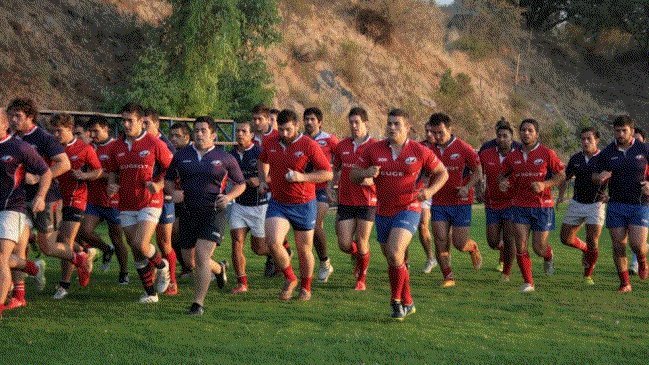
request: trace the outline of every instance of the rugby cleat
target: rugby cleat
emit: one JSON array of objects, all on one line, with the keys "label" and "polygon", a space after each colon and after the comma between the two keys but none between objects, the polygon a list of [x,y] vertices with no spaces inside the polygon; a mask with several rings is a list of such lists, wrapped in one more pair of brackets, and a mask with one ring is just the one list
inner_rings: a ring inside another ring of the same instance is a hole
[{"label": "rugby cleat", "polygon": [[169,296],[177,295],[178,293],[178,288],[177,283],[173,282],[171,283],[170,283],[167,289],[164,293]]},{"label": "rugby cleat", "polygon": [[618,293],[627,293],[632,291],[632,288],[630,284],[628,283],[626,284],[621,284],[619,288],[615,291]]},{"label": "rugby cleat", "polygon": [[290,300],[292,296],[294,290],[298,283],[296,279],[295,281],[286,281],[281,293],[280,294],[280,299],[283,300]]},{"label": "rugby cleat", "polygon": [[301,288],[297,298],[300,301],[309,301],[311,298],[311,292],[303,288]]},{"label": "rugby cleat", "polygon": [[500,278],[500,282],[507,283],[505,282],[510,282],[510,276],[505,274],[501,274]]},{"label": "rugby cleat", "polygon": [[159,300],[157,293],[152,295],[148,295],[146,292],[139,298],[138,303],[142,304],[157,303]]},{"label": "rugby cleat", "polygon": [[229,292],[232,294],[236,294],[248,292],[248,286],[241,284],[234,288]]},{"label": "rugby cleat", "polygon": [[221,266],[221,272],[215,275],[217,283],[217,287],[220,289],[224,289],[223,288],[227,283],[227,275],[226,270],[229,265],[227,261],[225,260],[218,262],[217,264]]},{"label": "rugby cleat", "polygon": [[163,263],[164,261],[165,266],[157,271],[157,292],[159,293],[163,293],[168,289],[170,282],[170,278],[169,265],[167,260],[166,259],[162,259]]},{"label": "rugby cleat", "polygon": [[406,315],[400,301],[392,301],[391,304],[392,311],[391,318],[398,321],[403,321]]},{"label": "rugby cleat", "polygon": [[16,298],[13,297],[9,299],[9,301],[4,306],[4,310],[8,310],[27,306],[27,304],[26,300],[20,300]]},{"label": "rugby cleat", "polygon": [[447,288],[454,287],[456,284],[454,279],[445,279],[441,285],[442,288]]},{"label": "rugby cleat", "polygon": [[427,260],[423,269],[422,270],[423,273],[427,274],[431,273],[432,269],[438,266],[438,264],[435,258],[430,258],[432,259],[427,259]]},{"label": "rugby cleat", "polygon": [[320,263],[320,267],[318,273],[318,281],[321,282],[327,282],[331,273],[333,273],[334,269],[332,265],[331,264],[330,259],[326,259],[328,260],[322,261]]},{"label": "rugby cleat", "polygon": [[197,303],[192,303],[189,310],[188,309],[187,315],[203,315],[204,313],[204,307],[200,305]]},{"label": "rugby cleat", "polygon": [[44,290],[46,285],[46,278],[45,274],[46,268],[46,262],[43,260],[39,260],[35,262],[35,264],[38,268],[38,272],[35,277],[37,285],[37,289],[39,292]]},{"label": "rugby cleat", "polygon": [[583,279],[584,284],[590,286],[595,285],[595,283],[591,276],[584,276]]},{"label": "rugby cleat", "polygon": [[499,272],[503,272],[504,267],[504,263],[501,261],[499,261],[495,267],[495,271]]},{"label": "rugby cleat", "polygon": [[108,250],[103,253],[102,260],[102,269],[101,267],[102,272],[107,272],[110,267],[111,260],[115,252],[115,248],[111,245]]},{"label": "rugby cleat", "polygon": [[55,292],[51,298],[59,300],[65,298],[68,294],[68,290],[60,286],[57,286]]},{"label": "rugby cleat", "polygon": [[365,291],[366,289],[366,283],[362,281],[357,281],[356,283],[355,290],[358,291]]},{"label": "rugby cleat", "polygon": [[130,282],[129,274],[127,273],[120,273],[119,276],[118,281],[118,285],[128,285]]},{"label": "rugby cleat", "polygon": [[416,308],[413,302],[412,304],[408,305],[403,304],[402,307],[402,309],[404,313],[404,317],[412,314],[416,313]]},{"label": "rugby cleat", "polygon": [[91,248],[87,249],[88,261],[89,272],[91,273],[93,270],[94,266],[94,262],[97,258],[99,250],[93,247],[94,248]]},{"label": "rugby cleat", "polygon": [[527,283],[525,283],[521,286],[520,291],[522,293],[534,292],[535,291],[535,287],[533,284]]},{"label": "rugby cleat", "polygon": [[555,271],[554,260],[553,258],[549,260],[544,260],[543,266],[546,275],[549,276],[553,275],[554,271]]}]

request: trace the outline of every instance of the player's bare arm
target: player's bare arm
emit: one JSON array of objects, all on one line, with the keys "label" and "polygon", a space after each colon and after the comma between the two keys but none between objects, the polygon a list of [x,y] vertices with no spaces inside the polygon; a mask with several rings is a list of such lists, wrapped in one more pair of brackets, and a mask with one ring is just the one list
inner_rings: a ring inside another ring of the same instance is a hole
[{"label": "player's bare arm", "polygon": [[541,193],[546,189],[550,189],[560,184],[564,181],[566,176],[564,169],[552,175],[550,179],[544,181],[531,183],[533,190],[537,193]]},{"label": "player's bare arm", "polygon": [[45,207],[45,198],[48,191],[50,187],[52,179],[52,173],[50,169],[49,169],[41,175],[40,174],[39,181],[39,188],[35,197],[32,202],[32,212],[37,213],[43,211]]},{"label": "player's bare arm", "polygon": [[380,166],[371,166],[366,169],[362,169],[358,167],[353,168],[350,173],[350,181],[355,184],[361,184],[366,179],[371,178],[369,179],[376,178],[379,174],[380,170]]},{"label": "player's bare arm", "polygon": [[308,173],[303,173],[289,169],[289,172],[287,173],[286,180],[289,182],[295,182],[320,183],[330,181],[333,177],[332,171],[323,170],[319,170]]},{"label": "player's bare arm", "polygon": [[458,192],[458,197],[464,198],[468,196],[471,189],[473,189],[476,185],[481,179],[482,173],[482,166],[478,165],[470,169],[471,173],[471,176],[469,180],[466,185],[459,187]]}]

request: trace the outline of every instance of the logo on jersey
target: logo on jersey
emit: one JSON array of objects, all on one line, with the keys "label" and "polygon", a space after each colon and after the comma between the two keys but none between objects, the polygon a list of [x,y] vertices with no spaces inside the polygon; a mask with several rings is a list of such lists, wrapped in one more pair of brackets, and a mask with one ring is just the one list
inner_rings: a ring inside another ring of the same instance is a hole
[{"label": "logo on jersey", "polygon": [[139,152],[139,156],[142,157],[144,157],[150,154],[150,151],[146,150],[142,150],[144,151]]},{"label": "logo on jersey", "polygon": [[637,160],[641,160],[645,157],[644,156],[640,154],[635,156]]},{"label": "logo on jersey", "polygon": [[520,164],[523,162],[521,160],[518,160],[514,161],[514,164]]},{"label": "logo on jersey", "polygon": [[406,162],[404,163],[410,165],[416,162],[416,158],[414,157],[410,157],[406,158],[404,162]]},{"label": "logo on jersey", "polygon": [[348,155],[351,153],[348,151],[344,151],[343,150],[342,155]]},{"label": "logo on jersey", "polygon": [[536,159],[534,162],[535,165],[539,165],[543,164],[544,160],[542,159]]},{"label": "logo on jersey", "polygon": [[222,162],[219,160],[215,160],[210,163],[214,166],[222,166]]},{"label": "logo on jersey", "polygon": [[98,158],[103,161],[106,160],[110,159],[109,158],[109,156],[104,154],[100,155],[99,154]]},{"label": "logo on jersey", "polygon": [[9,155],[4,155],[6,156],[2,156],[1,159],[3,162],[8,163],[12,162],[14,160],[13,156]]},{"label": "logo on jersey", "polygon": [[458,159],[460,156],[460,154],[459,153],[455,153],[451,155],[450,158],[452,160]]},{"label": "logo on jersey", "polygon": [[325,140],[318,140],[318,144],[321,146],[325,146],[327,145],[327,141]]},{"label": "logo on jersey", "polygon": [[378,158],[378,160],[377,160],[379,163],[383,162],[387,162],[387,158]]},{"label": "logo on jersey", "polygon": [[75,161],[79,159],[79,156],[71,156],[70,159],[71,161]]},{"label": "logo on jersey", "polygon": [[120,153],[119,152],[117,156],[120,157],[124,156],[126,154],[123,152]]},{"label": "logo on jersey", "polygon": [[258,160],[256,159],[251,159],[249,163],[250,165],[251,166],[256,167],[258,163]]},{"label": "logo on jersey", "polygon": [[294,156],[300,158],[298,157],[302,157],[304,154],[304,152],[300,151],[298,151],[294,153]]}]

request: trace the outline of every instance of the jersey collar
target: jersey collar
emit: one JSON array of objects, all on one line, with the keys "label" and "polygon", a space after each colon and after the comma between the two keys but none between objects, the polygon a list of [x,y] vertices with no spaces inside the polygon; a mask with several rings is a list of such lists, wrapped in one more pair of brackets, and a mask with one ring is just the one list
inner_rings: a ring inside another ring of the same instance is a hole
[{"label": "jersey collar", "polygon": [[[305,134],[301,133],[300,132],[299,136],[292,141],[291,144],[293,144],[300,140],[303,136]],[[280,137],[280,139],[279,138],[278,142],[281,146],[285,148],[289,146],[285,146]]]},{"label": "jersey collar", "polygon": [[33,133],[38,127],[38,125],[34,125],[31,129],[26,132],[21,135],[23,136],[27,136]]},{"label": "jersey collar", "polygon": [[3,143],[7,142],[10,138],[11,140],[12,134],[7,134],[5,138],[1,140],[0,139],[0,144]]},{"label": "jersey collar", "polygon": [[[202,157],[201,156],[201,152],[196,148],[194,144],[191,144],[191,146],[195,152],[196,152],[199,157],[199,161]],[[203,156],[204,156],[215,148],[215,145],[212,146],[212,147],[205,151],[202,155]]]},{"label": "jersey collar", "polygon": [[66,146],[70,146],[74,144],[75,142],[76,144],[77,139],[75,136],[70,142],[66,144]]},{"label": "jersey collar", "polygon": [[104,146],[108,144],[113,141],[113,138],[109,136],[104,142],[101,142],[96,145],[98,146]]}]

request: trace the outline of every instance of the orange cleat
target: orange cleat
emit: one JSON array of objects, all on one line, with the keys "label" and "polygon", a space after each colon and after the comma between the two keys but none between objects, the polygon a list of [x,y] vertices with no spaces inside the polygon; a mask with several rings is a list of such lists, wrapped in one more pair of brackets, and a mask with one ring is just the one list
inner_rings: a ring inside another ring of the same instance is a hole
[{"label": "orange cleat", "polygon": [[25,299],[21,300],[12,297],[6,305],[5,303],[4,310],[8,310],[27,306],[27,303]]}]

